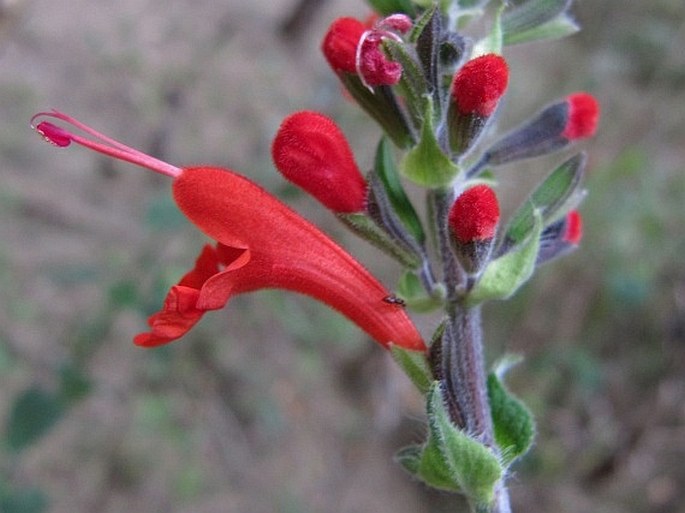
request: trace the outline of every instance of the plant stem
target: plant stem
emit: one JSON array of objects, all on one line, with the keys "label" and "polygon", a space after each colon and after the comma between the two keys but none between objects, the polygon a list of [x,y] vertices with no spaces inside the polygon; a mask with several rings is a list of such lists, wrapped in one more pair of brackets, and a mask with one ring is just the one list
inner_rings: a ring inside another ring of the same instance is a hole
[{"label": "plant stem", "polygon": [[432,231],[438,251],[443,270],[443,278],[447,291],[447,300],[449,306],[458,300],[458,290],[463,287],[465,279],[465,274],[454,255],[451,249],[449,229],[447,223],[449,210],[454,199],[454,191],[450,188],[445,189],[434,189],[429,192],[427,199],[430,219],[434,219],[434,225]]},{"label": "plant stem", "polygon": [[[443,268],[443,277],[447,291],[446,309],[448,318],[441,341],[431,348],[431,362],[436,378],[443,382],[446,402],[453,423],[498,454],[499,450],[495,442],[493,424],[488,396],[483,347],[483,335],[481,321],[481,311],[479,306],[468,308],[462,304],[461,297],[469,282],[469,277],[452,252],[447,217],[455,195],[451,189],[432,190],[429,196],[431,216],[435,221],[435,236]],[[511,513],[508,491],[503,479],[495,486],[495,497],[491,505],[471,504],[473,513]]]},{"label": "plant stem", "polygon": [[445,375],[446,388],[451,391],[463,423],[462,429],[489,447],[494,448],[494,438],[492,421],[487,393],[482,344],[482,334],[480,308],[475,307],[470,309],[459,308],[450,314],[443,340],[443,356],[446,360]]}]

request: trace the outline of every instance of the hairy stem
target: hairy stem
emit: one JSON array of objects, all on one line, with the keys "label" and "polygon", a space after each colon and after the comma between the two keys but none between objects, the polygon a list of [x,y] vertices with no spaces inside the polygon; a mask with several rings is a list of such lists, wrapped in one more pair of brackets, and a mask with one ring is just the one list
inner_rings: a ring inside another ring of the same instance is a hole
[{"label": "hairy stem", "polygon": [[[444,383],[445,399],[453,423],[468,434],[492,449],[496,454],[499,450],[494,439],[494,431],[487,389],[480,307],[467,308],[461,303],[462,294],[469,285],[469,275],[465,272],[452,252],[447,218],[454,196],[452,189],[432,190],[429,195],[429,205],[431,209],[431,218],[435,220],[435,238],[443,268],[443,278],[447,291],[447,320],[441,340],[431,347],[431,361],[435,377]],[[511,513],[508,491],[502,478],[495,488],[495,497],[492,504],[472,504],[472,512],[477,513]]]}]

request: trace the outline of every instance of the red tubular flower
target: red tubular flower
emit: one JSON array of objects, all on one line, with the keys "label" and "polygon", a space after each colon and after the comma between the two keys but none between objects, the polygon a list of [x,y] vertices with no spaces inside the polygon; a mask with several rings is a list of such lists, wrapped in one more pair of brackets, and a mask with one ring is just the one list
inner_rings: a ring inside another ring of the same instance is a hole
[{"label": "red tubular flower", "polygon": [[457,240],[464,244],[472,242],[493,239],[500,215],[499,204],[494,191],[486,185],[477,185],[468,189],[457,198],[449,213],[448,222]]},{"label": "red tubular flower", "polygon": [[452,88],[452,95],[460,112],[464,114],[473,114],[481,116],[490,116],[495,109],[499,100],[504,93],[508,84],[508,67],[504,58],[496,54],[488,54],[473,59],[465,64],[457,73],[454,78]]},{"label": "red tubular flower", "polygon": [[343,133],[331,119],[319,113],[310,111],[303,111],[291,115],[283,121],[274,139],[272,147],[272,157],[277,168],[286,179],[304,189],[328,208],[337,213],[353,213],[363,211],[366,200],[367,184],[354,160],[353,154]]},{"label": "red tubular flower", "polygon": [[587,93],[581,92],[569,95],[566,100],[568,104],[568,120],[561,135],[570,141],[574,140],[591,137],[595,134],[599,118],[600,111],[599,104],[593,96]]},{"label": "red tubular flower", "polygon": [[150,331],[136,336],[135,343],[149,348],[181,338],[208,311],[222,308],[233,295],[265,288],[280,288],[302,293],[321,301],[345,315],[385,347],[391,343],[413,350],[425,350],[425,346],[417,330],[402,307],[383,301],[390,294],[363,266],[323,233],[280,201],[249,180],[229,170],[211,167],[178,168],[159,161],[110,139],[65,115],[55,112],[39,115],[54,117],[78,127],[105,143],[97,142],[71,133],[48,122],[42,122],[35,127],[48,141],[65,147],[72,141],[103,153],[132,162],[173,177],[173,195],[181,211],[203,232],[219,243],[215,247],[205,246],[194,267],[173,287],[166,298],[163,309],[149,318]]}]

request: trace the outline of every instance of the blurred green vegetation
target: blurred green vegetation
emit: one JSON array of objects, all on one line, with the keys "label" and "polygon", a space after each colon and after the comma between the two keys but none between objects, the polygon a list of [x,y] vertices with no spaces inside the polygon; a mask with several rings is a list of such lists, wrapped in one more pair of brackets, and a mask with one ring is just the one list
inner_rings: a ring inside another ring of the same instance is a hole
[{"label": "blurred green vegetation", "polygon": [[[76,150],[57,154],[23,129],[32,113],[53,103],[113,135],[174,161],[202,161],[237,167],[276,192],[348,245],[390,284],[396,270],[372,250],[346,236],[329,215],[278,180],[267,157],[270,138],[283,115],[300,108],[321,108],[341,121],[364,167],[370,165],[378,134],[370,122],[340,98],[338,86],[318,54],[318,39],[333,15],[354,12],[361,3],[338,1],[325,7],[299,47],[282,42],[273,28],[290,3],[253,3],[128,1],[96,8],[85,1],[14,2],[21,11],[0,10],[0,154],[3,185],[0,196],[0,425],[0,513],[159,511],[194,512],[455,511],[453,498],[414,485],[391,461],[392,452],[420,432],[422,407],[403,377],[395,375],[385,355],[344,319],[307,299],[274,291],[235,298],[226,311],[209,316],[183,342],[149,352],[133,347],[129,341],[161,303],[167,289],[189,267],[204,241],[175,210],[166,183]],[[521,108],[544,103],[576,89],[587,88],[601,98],[603,117],[599,138],[590,143],[584,240],[578,252],[545,267],[511,302],[491,304],[485,315],[491,358],[507,351],[523,353],[527,360],[511,373],[511,386],[535,412],[539,430],[536,448],[517,467],[512,486],[515,511],[671,513],[685,511],[685,410],[685,155],[682,143],[685,138],[685,8],[680,0],[659,0],[648,4],[606,0],[580,3],[575,10],[585,31],[568,41],[512,51],[512,67],[520,70]]]}]

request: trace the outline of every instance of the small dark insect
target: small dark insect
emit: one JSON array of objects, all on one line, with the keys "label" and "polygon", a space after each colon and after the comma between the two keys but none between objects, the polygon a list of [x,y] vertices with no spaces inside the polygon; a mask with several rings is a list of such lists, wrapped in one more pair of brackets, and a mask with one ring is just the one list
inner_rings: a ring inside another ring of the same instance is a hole
[{"label": "small dark insect", "polygon": [[398,305],[402,307],[406,307],[406,302],[402,299],[393,294],[383,297],[383,301],[389,304],[393,304]]}]

